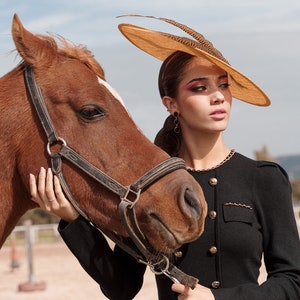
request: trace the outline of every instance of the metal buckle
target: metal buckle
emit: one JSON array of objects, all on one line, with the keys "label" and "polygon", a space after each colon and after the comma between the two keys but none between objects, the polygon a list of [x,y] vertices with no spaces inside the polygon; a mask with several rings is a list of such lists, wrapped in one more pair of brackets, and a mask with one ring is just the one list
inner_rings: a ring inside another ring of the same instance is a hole
[{"label": "metal buckle", "polygon": [[[124,196],[122,197],[121,198],[122,201],[125,201],[130,204],[129,208],[132,209],[133,207],[139,199],[141,191],[141,189],[140,188],[137,192],[132,189],[131,190],[131,186],[128,186]],[[132,200],[127,197],[132,196],[133,199]]]}]

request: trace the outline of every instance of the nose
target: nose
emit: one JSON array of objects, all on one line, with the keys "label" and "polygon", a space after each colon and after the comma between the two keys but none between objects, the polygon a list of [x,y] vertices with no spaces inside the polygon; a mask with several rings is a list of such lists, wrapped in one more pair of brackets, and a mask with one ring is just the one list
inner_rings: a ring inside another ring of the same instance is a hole
[{"label": "nose", "polygon": [[222,104],[225,100],[224,94],[221,91],[217,90],[212,94],[211,101],[211,103],[214,104]]},{"label": "nose", "polygon": [[202,206],[199,200],[194,192],[189,187],[185,187],[183,191],[182,197],[180,197],[180,207],[183,213],[184,214],[190,219],[195,221],[198,222],[202,215]]}]

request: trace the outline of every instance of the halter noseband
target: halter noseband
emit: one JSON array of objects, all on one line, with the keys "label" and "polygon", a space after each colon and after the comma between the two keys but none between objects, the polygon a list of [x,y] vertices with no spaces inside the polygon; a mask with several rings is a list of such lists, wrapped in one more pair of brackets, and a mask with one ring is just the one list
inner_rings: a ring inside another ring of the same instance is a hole
[{"label": "halter noseband", "polygon": [[[55,128],[49,114],[40,88],[35,80],[32,68],[26,66],[24,72],[26,84],[32,102],[48,139],[47,152],[51,159],[52,170],[57,176],[68,199],[77,211],[95,227],[104,233],[119,246],[138,260],[138,261],[149,265],[152,271],[157,274],[163,273],[175,282],[180,282],[193,288],[195,287],[198,281],[197,279],[184,273],[171,264],[166,256],[162,255],[155,255],[151,252],[152,248],[138,226],[133,207],[138,202],[141,191],[165,175],[178,169],[185,169],[185,164],[182,159],[173,157],[162,162],[147,172],[138,180],[129,186],[124,186],[91,164],[74,150],[68,146],[65,140],[57,135]],[[114,193],[120,197],[119,211],[122,222],[127,232],[134,243],[135,247],[126,239],[118,236],[114,233],[107,230],[100,229],[92,223],[90,218],[87,213],[79,204],[71,192],[63,175],[62,168],[62,159],[63,157]],[[52,152],[50,147],[58,143],[60,146],[58,152]]]}]

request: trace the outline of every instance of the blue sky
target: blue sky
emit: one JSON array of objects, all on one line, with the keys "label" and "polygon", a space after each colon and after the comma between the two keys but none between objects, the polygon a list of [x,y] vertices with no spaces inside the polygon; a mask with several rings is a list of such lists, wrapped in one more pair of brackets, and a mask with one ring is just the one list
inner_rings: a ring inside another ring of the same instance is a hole
[{"label": "blue sky", "polygon": [[214,0],[210,1],[194,0],[177,1],[171,0],[153,0],[149,1],[135,0],[110,1],[102,0],[74,0],[70,1],[46,0],[1,0],[0,5],[0,76],[13,68],[20,59],[10,52],[15,48],[10,35],[12,16],[17,13],[26,28],[35,33],[57,33],[78,44],[84,44],[93,52],[105,71],[107,80],[121,95],[134,120],[149,139],[153,140],[156,133],[160,128],[167,114],[159,98],[157,87],[157,76],[161,62],[133,47],[118,31],[117,26],[119,22],[131,22],[156,29],[176,33],[171,27],[158,21],[135,18],[116,18],[116,16],[131,13],[170,18],[187,25],[201,33],[216,46],[233,66],[247,75],[264,89],[271,99],[272,105],[267,108],[257,107],[235,100],[233,104],[230,124],[224,135],[228,146],[250,157],[254,157],[254,152],[266,145],[271,155],[278,156],[289,154],[300,154],[300,93],[298,88],[300,79],[300,0],[243,0]]}]

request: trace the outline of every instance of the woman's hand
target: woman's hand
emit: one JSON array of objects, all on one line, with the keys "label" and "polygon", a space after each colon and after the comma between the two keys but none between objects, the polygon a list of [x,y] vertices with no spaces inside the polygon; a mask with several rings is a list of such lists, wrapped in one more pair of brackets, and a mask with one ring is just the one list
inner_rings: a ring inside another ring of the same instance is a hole
[{"label": "woman's hand", "polygon": [[175,292],[179,293],[178,300],[215,300],[214,296],[209,288],[207,288],[198,284],[193,290],[187,286],[185,286],[179,283],[174,283],[172,286],[172,290]]},{"label": "woman's hand", "polygon": [[48,212],[53,214],[59,217],[68,222],[75,220],[79,215],[71,204],[64,195],[58,178],[53,174],[50,168],[46,171],[42,166],[37,181],[33,174],[30,174],[29,183],[32,200],[36,202],[40,207]]}]

